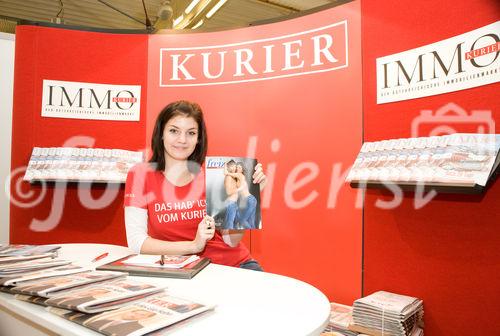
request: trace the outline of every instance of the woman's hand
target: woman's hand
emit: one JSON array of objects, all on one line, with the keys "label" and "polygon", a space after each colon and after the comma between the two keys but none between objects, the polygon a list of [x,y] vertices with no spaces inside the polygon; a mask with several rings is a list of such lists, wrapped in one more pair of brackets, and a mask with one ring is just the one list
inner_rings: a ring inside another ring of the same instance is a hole
[{"label": "woman's hand", "polygon": [[263,171],[261,162],[260,164],[259,162],[255,167],[255,170],[253,176],[252,176],[254,185],[255,184],[260,184],[260,188],[261,190],[265,187],[267,180],[267,178]]},{"label": "woman's hand", "polygon": [[196,236],[193,242],[195,247],[196,253],[201,252],[205,247],[207,241],[213,238],[215,231],[215,223],[214,219],[210,216],[205,216],[204,218],[198,225]]}]

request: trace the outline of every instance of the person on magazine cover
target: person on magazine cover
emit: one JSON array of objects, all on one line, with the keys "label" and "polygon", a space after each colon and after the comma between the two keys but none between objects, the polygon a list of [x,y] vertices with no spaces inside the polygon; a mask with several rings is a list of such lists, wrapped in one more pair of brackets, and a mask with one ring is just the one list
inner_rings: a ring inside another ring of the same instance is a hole
[{"label": "person on magazine cover", "polygon": [[[248,249],[240,242],[244,232],[226,230],[216,231],[214,219],[206,214],[206,197],[203,165],[207,150],[207,133],[202,111],[199,105],[185,101],[177,101],[166,106],[157,117],[153,132],[151,146],[153,154],[148,163],[134,166],[128,173],[125,189],[125,221],[128,246],[138,253],[176,255],[197,254],[210,259],[213,263],[257,270],[263,270],[251,256]],[[253,182],[263,186],[266,178],[259,163],[253,174]]]},{"label": "person on magazine cover", "polygon": [[228,171],[226,175],[234,179],[236,183],[237,191],[238,195],[238,214],[237,219],[243,229],[251,229],[256,228],[255,221],[255,217],[257,202],[256,198],[249,191],[249,187],[246,179],[245,172],[242,162],[238,162],[235,167],[235,173]]},{"label": "person on magazine cover", "polygon": [[225,164],[224,169],[224,186],[227,196],[225,203],[226,207],[224,223],[224,229],[235,229],[235,224],[239,222],[238,203],[238,192],[237,179],[230,174],[236,174],[236,163],[234,160],[230,160]]},{"label": "person on magazine cover", "polygon": [[110,316],[108,313],[104,319],[95,318],[97,319],[90,319],[83,324],[85,325],[105,333],[120,335],[126,335],[132,332],[140,329],[144,327],[140,322],[150,318],[156,315],[154,312],[143,309],[135,309],[131,310],[128,310],[118,315]]}]

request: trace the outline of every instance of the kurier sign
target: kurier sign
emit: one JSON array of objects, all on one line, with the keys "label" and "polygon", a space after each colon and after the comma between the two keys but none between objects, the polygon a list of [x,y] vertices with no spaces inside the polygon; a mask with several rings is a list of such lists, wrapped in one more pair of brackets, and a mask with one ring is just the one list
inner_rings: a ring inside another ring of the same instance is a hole
[{"label": "kurier sign", "polygon": [[493,83],[500,82],[500,21],[491,24],[469,32],[430,45],[383,57],[377,59],[377,104],[386,103],[428,96],[471,88]]},{"label": "kurier sign", "polygon": [[194,47],[172,48],[160,48],[159,87],[165,87],[195,86],[238,83],[257,81],[331,71],[348,67],[348,51],[347,20],[296,33],[229,44],[213,45],[202,45]]},{"label": "kurier sign", "polygon": [[138,121],[140,118],[140,103],[141,85],[117,85],[90,83],[49,80],[43,80],[43,85],[41,115],[45,117],[101,120],[128,121]]}]

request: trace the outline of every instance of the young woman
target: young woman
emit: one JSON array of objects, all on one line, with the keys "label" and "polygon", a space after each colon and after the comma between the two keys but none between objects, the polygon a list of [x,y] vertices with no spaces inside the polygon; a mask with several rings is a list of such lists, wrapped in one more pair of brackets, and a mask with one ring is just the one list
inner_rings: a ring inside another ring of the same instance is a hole
[{"label": "young woman", "polygon": [[[132,168],[128,175],[125,190],[125,220],[128,246],[138,253],[175,255],[194,254],[209,258],[214,263],[257,270],[261,270],[260,266],[251,256],[247,248],[240,242],[243,236],[243,231],[215,230],[214,219],[206,214],[205,177],[202,167],[207,151],[207,133],[202,111],[198,104],[185,101],[178,101],[170,104],[161,111],[156,121],[152,137],[152,157],[149,163],[138,165]],[[264,184],[266,179],[261,166],[257,164],[253,177],[254,183]]]}]

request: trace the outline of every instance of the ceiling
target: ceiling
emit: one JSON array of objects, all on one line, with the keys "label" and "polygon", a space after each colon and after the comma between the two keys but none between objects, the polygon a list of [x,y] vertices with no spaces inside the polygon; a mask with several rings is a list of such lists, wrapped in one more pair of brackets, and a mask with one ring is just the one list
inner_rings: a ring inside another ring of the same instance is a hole
[{"label": "ceiling", "polygon": [[[211,17],[209,12],[218,4],[219,0],[195,0],[196,4],[187,15],[186,11],[192,0],[143,0],[151,23],[150,28],[157,33],[161,33],[163,28],[207,30],[216,30],[247,26],[256,22],[276,19],[326,5],[331,5],[347,2],[343,0],[227,0]],[[67,25],[97,28],[122,29],[146,29],[146,18],[142,0],[27,0],[23,1],[11,0],[0,0],[0,31],[13,33],[17,21],[23,20],[58,23]]]}]

